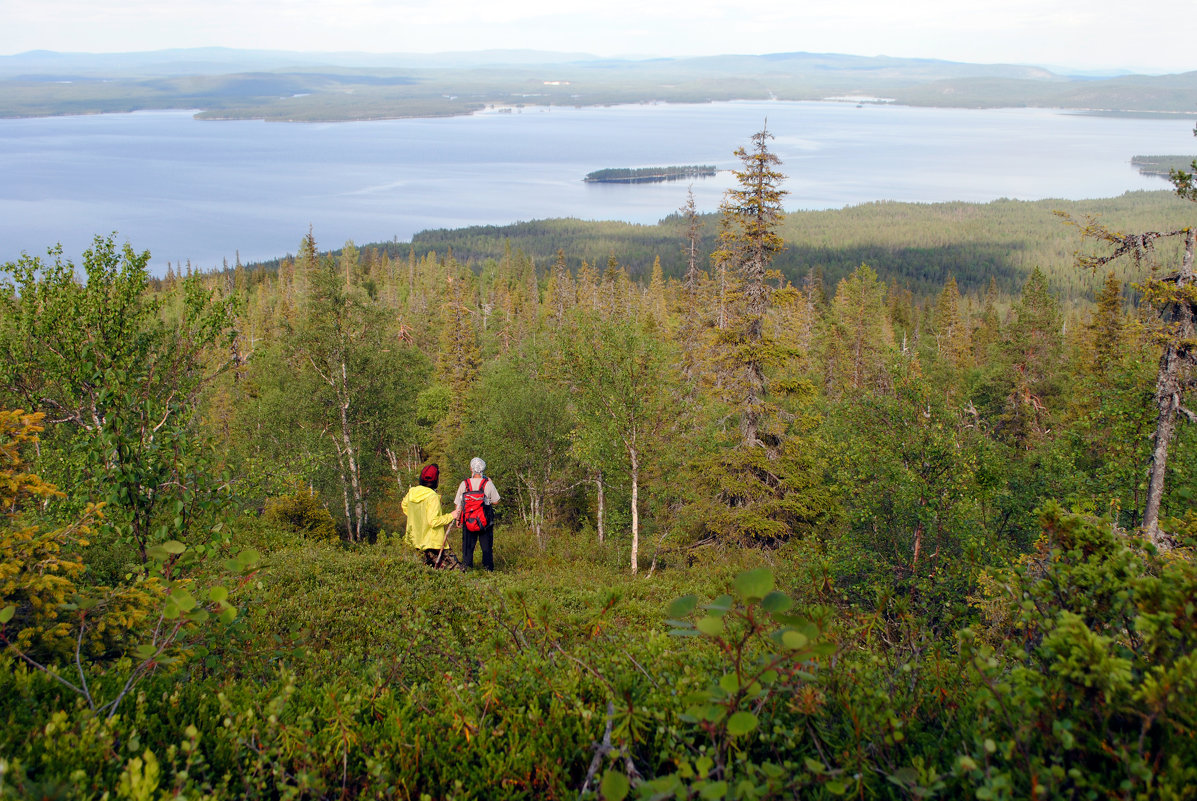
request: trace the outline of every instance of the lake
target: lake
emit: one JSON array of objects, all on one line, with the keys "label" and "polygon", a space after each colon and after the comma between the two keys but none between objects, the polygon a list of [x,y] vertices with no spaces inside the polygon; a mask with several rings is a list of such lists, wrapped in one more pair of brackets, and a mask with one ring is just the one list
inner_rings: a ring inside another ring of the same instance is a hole
[{"label": "lake", "polygon": [[[782,158],[788,209],[836,208],[875,200],[934,201],[1106,197],[1137,189],[1166,189],[1165,181],[1140,175],[1129,163],[1134,154],[1195,153],[1191,121],[1095,117],[1041,109],[963,110],[840,103],[740,102],[734,103],[537,109],[451,118],[308,124],[193,120],[190,111],[0,120],[0,262],[16,258],[22,250],[39,254],[58,241],[74,261],[95,234],[117,231],[121,240],[151,251],[156,272],[185,261],[206,269],[228,262],[271,258],[295,251],[310,224],[321,247],[409,238],[419,230],[559,217],[653,223],[682,206],[688,183],[594,184],[581,179],[598,168],[712,164],[724,169],[739,166],[732,153],[768,120],[775,151]],[[692,184],[700,211],[714,211],[733,178],[725,171]]]}]

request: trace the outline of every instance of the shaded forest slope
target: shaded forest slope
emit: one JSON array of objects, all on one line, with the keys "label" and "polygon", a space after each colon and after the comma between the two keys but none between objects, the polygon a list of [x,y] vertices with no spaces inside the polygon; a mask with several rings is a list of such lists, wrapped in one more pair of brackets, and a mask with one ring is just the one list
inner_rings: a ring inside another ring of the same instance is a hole
[{"label": "shaded forest slope", "polygon": [[[1040,201],[999,200],[984,204],[958,202],[934,204],[875,202],[838,210],[790,212],[780,229],[788,247],[773,263],[795,285],[814,272],[830,287],[866,262],[883,280],[922,298],[936,296],[949,276],[954,276],[963,294],[983,294],[992,279],[1001,295],[1016,295],[1031,271],[1038,266],[1063,300],[1093,299],[1104,276],[1093,276],[1074,269],[1074,255],[1081,243],[1078,232],[1052,213],[1060,210],[1078,219],[1094,216],[1131,231],[1185,226],[1193,209],[1169,191],[1127,193],[1117,198],[1077,201],[1052,199]],[[410,242],[371,243],[360,247],[388,254],[392,259],[433,252],[480,265],[489,259],[501,260],[509,250],[525,254],[542,270],[552,263],[562,249],[567,265],[576,271],[584,263],[602,268],[613,253],[632,277],[647,279],[655,258],[659,257],[665,277],[681,277],[687,267],[683,246],[687,224],[679,213],[652,225],[560,219],[528,221],[509,225],[430,230],[418,233]],[[717,215],[704,215],[699,266],[708,267],[717,232]],[[1118,266],[1120,279],[1134,279],[1131,262]],[[1167,263],[1172,254],[1160,253]]]}]

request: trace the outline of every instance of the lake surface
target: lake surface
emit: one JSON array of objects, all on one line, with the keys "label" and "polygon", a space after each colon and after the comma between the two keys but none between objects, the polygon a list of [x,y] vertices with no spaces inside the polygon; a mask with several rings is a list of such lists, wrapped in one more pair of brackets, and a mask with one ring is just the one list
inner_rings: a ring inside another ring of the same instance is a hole
[{"label": "lake surface", "polygon": [[[839,103],[740,102],[736,103],[537,109],[442,119],[308,124],[193,120],[190,112],[155,112],[0,121],[0,262],[61,242],[74,261],[96,233],[118,232],[119,239],[151,252],[157,273],[170,261],[204,268],[294,253],[310,224],[321,248],[410,237],[419,230],[559,217],[654,223],[684,204],[688,183],[586,184],[584,174],[602,168],[712,163],[722,169],[739,166],[732,153],[767,121],[786,174],[787,209],[836,208],[874,200],[936,201],[1108,197],[1135,189],[1166,189],[1164,180],[1142,176],[1129,164],[1132,155],[1193,153],[1192,121],[1102,118],[1038,109],[964,110]],[[692,183],[700,211],[714,211],[733,178],[725,172]]]}]

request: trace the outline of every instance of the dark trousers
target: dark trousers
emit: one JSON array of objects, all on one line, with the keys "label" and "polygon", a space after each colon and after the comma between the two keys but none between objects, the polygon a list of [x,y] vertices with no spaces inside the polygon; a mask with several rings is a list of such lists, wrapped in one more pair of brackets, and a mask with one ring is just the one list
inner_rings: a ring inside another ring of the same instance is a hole
[{"label": "dark trousers", "polygon": [[462,562],[467,569],[474,566],[473,562],[475,545],[480,545],[482,553],[482,566],[487,570],[494,570],[493,553],[493,524],[478,532],[471,532],[463,528],[463,555]]}]

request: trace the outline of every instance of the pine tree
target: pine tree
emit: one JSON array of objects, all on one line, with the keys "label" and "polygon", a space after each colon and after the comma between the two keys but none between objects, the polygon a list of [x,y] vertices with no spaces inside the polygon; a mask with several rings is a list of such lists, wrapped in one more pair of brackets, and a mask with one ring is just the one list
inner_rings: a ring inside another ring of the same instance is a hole
[{"label": "pine tree", "polygon": [[997,309],[997,290],[996,281],[991,277],[990,282],[985,295],[979,324],[972,333],[972,345],[974,361],[979,365],[988,364],[991,349],[999,340],[1001,332],[1001,324]]},{"label": "pine tree", "polygon": [[578,271],[575,282],[578,305],[590,311],[598,311],[600,293],[598,276],[595,270],[584,258]]},{"label": "pine tree", "polygon": [[360,254],[358,249],[352,240],[348,240],[342,248],[339,260],[340,269],[344,275],[345,286],[348,291],[357,281],[360,268]]},{"label": "pine tree", "polygon": [[1009,442],[1028,449],[1051,429],[1051,405],[1059,390],[1059,379],[1063,347],[1062,316],[1059,302],[1052,293],[1041,270],[1035,268],[1024,285],[1021,297],[1015,304],[1003,344],[1009,370],[1008,383],[1009,389],[998,428]]},{"label": "pine tree", "polygon": [[294,265],[294,304],[298,307],[303,305],[310,289],[313,274],[319,269],[319,252],[312,228],[309,225],[309,230],[302,240]]},{"label": "pine tree", "polygon": [[687,292],[691,297],[696,290],[699,278],[698,257],[701,244],[701,233],[702,223],[697,211],[696,204],[692,189],[690,188],[687,195],[687,201],[680,211],[683,215],[687,225],[685,245],[683,251],[686,259],[687,267],[683,280]]}]

